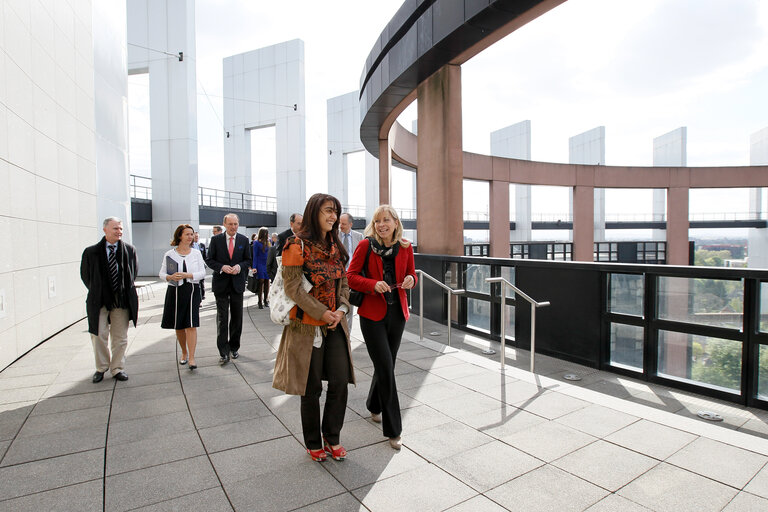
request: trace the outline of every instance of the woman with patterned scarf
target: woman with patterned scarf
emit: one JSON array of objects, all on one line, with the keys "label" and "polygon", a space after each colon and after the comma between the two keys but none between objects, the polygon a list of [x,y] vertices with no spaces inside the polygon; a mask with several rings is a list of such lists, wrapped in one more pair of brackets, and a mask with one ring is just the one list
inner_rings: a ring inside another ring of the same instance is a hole
[{"label": "woman with patterned scarf", "polygon": [[389,438],[390,447],[399,451],[402,445],[401,436],[402,424],[394,370],[395,363],[405,325],[409,315],[407,299],[405,290],[413,288],[416,283],[413,248],[409,241],[402,238],[403,228],[395,210],[390,205],[380,205],[375,211],[365,232],[366,238],[358,244],[347,271],[351,288],[365,293],[362,303],[358,309],[360,325],[367,349],[374,366],[374,372],[366,404],[374,422],[381,423],[384,436]]},{"label": "woman with patterned scarf", "polygon": [[[321,462],[329,455],[336,460],[344,460],[346,451],[340,443],[340,435],[345,415],[349,383],[355,383],[346,314],[350,306],[348,301],[349,291],[344,268],[349,257],[338,237],[340,202],[329,194],[314,194],[307,202],[300,231],[288,239],[282,254],[282,270],[285,294],[297,303],[290,313],[291,323],[284,328],[275,364],[273,387],[288,394],[301,395],[301,416],[304,440],[307,451],[313,460]],[[320,401],[323,378],[329,382],[321,424]],[[313,287],[307,292],[302,284],[304,276]]]}]

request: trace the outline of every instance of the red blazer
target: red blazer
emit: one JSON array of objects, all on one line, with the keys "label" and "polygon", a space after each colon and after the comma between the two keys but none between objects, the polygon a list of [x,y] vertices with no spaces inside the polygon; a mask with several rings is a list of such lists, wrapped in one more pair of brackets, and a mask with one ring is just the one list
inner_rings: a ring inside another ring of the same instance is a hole
[{"label": "red blazer", "polygon": [[[371,251],[365,273],[367,277],[362,277],[361,272],[370,243],[366,237],[357,245],[347,271],[348,284],[351,289],[360,291],[366,294],[361,305],[358,309],[360,316],[376,321],[383,319],[387,310],[387,304],[383,294],[374,292],[375,284],[383,279],[383,265],[381,257]],[[415,272],[413,250],[413,245],[406,247],[401,246],[395,259],[395,269],[397,282],[401,284],[407,275],[412,275],[415,284],[418,280]],[[408,321],[409,314],[406,290],[397,287],[396,291],[399,295],[404,317]]]}]

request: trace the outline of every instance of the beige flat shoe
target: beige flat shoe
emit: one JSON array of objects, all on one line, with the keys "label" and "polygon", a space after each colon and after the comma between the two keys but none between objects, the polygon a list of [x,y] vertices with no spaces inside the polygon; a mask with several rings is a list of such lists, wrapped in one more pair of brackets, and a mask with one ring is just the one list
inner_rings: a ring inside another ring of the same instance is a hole
[{"label": "beige flat shoe", "polygon": [[401,438],[400,436],[392,438],[389,438],[389,443],[392,448],[396,450],[400,450],[402,447],[402,443]]},{"label": "beige flat shoe", "polygon": [[382,419],[382,417],[380,413],[372,413],[371,416],[372,421],[376,423],[381,423]]}]

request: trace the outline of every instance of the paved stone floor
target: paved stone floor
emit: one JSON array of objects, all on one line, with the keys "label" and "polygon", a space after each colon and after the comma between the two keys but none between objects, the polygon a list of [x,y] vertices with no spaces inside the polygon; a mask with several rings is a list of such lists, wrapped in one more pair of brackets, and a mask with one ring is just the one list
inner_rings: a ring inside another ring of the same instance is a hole
[{"label": "paved stone floor", "polygon": [[[353,346],[358,385],[351,388],[342,441],[350,453],[345,462],[312,463],[302,448],[298,399],[271,389],[271,375],[280,331],[249,295],[240,360],[218,367],[212,295],[203,305],[197,372],[177,365],[178,353],[172,331],[159,329],[164,286],[158,285],[154,296],[142,300],[139,328],[131,328],[127,365],[130,381],[91,383],[93,356],[84,321],[53,337],[0,373],[0,511],[71,510],[75,511],[122,510],[268,511],[272,510],[473,511],[767,511],[768,504],[768,414],[536,355],[536,374],[528,373],[529,353],[507,348],[505,372],[500,371],[499,357],[480,354],[489,342],[456,331],[450,348],[438,342],[446,337],[445,327],[428,322],[425,330],[434,340],[419,341],[417,319],[409,322],[396,365],[404,426],[402,451],[393,452],[363,405],[373,370],[355,321]],[[726,421],[715,425],[698,419],[695,412],[706,409],[721,413]],[[583,380],[573,383],[563,380],[564,373],[577,373]]]}]

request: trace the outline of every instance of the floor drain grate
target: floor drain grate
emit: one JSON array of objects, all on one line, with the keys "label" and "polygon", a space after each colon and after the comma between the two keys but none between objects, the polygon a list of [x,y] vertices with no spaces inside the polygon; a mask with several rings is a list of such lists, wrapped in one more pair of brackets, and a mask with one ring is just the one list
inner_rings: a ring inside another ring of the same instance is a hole
[{"label": "floor drain grate", "polygon": [[698,411],[697,416],[708,421],[718,422],[723,421],[724,418],[720,415],[714,412],[710,411]]},{"label": "floor drain grate", "polygon": [[579,381],[583,379],[581,377],[577,375],[572,373],[568,373],[563,376],[564,379],[570,381]]}]

